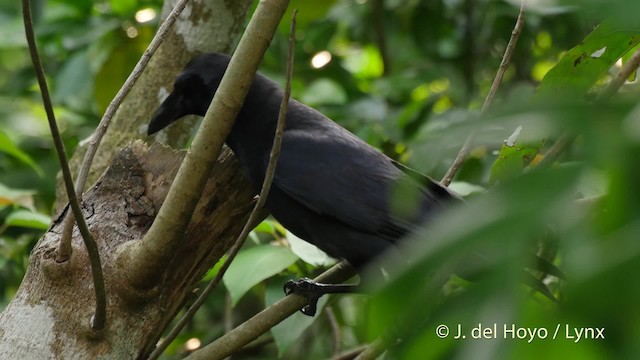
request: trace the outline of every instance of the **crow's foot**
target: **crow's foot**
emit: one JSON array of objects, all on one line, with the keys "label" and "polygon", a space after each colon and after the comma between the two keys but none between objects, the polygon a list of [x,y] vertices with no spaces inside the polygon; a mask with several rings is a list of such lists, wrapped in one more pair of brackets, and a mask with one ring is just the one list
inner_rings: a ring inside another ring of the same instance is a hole
[{"label": "crow's foot", "polygon": [[284,291],[286,295],[295,294],[305,297],[308,301],[308,304],[301,309],[302,313],[308,316],[314,316],[317,310],[317,303],[319,298],[325,294],[342,293],[352,293],[358,285],[334,284],[326,284],[314,282],[313,280],[306,278],[302,278],[298,280],[289,280],[284,285]]}]

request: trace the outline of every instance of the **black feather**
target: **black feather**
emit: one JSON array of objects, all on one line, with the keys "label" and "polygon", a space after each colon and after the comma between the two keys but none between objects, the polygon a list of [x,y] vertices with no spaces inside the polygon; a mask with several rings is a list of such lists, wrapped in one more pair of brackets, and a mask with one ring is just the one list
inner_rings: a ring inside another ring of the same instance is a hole
[{"label": "black feather", "polygon": [[[315,245],[334,257],[345,259],[357,268],[368,263],[422,224],[448,201],[457,197],[448,190],[429,178],[402,166],[317,111],[295,100],[290,100],[281,152],[266,207],[280,223],[299,237]],[[257,194],[264,177],[283,93],[276,84],[257,73],[248,95],[226,142],[238,158]],[[175,82],[173,91],[163,103],[150,121],[148,133],[153,134],[187,114],[204,115],[226,69],[229,61],[228,55],[213,53],[199,56],[190,61]]]}]

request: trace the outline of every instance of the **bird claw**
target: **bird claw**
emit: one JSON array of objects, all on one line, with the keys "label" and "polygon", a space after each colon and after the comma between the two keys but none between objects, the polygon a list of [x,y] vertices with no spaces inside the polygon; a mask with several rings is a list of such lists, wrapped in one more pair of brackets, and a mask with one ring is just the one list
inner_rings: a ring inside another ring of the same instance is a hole
[{"label": "bird claw", "polygon": [[305,297],[309,303],[300,310],[305,315],[313,317],[317,310],[317,304],[318,300],[324,293],[320,285],[307,278],[302,278],[296,281],[290,280],[284,284],[284,291],[286,295],[295,294]]}]

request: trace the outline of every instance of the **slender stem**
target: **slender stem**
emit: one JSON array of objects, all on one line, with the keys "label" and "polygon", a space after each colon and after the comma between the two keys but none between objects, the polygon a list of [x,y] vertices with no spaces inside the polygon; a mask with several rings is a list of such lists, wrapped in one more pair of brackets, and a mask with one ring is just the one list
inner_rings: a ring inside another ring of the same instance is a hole
[{"label": "slender stem", "polygon": [[[635,70],[636,72],[640,66],[640,48],[632,55],[618,74],[599,95],[597,98],[598,101],[603,101],[609,98],[618,92],[618,91]],[[554,143],[544,156],[543,160],[538,163],[535,167],[549,166],[559,158],[573,142],[577,138],[575,134],[564,132]]]},{"label": "slender stem", "polygon": [[[486,97],[481,110],[482,113],[486,112],[492,103],[501,83],[505,73],[509,66],[518,40],[522,31],[524,24],[524,18],[525,2],[522,0],[518,16],[500,65],[489,92]],[[452,164],[441,181],[444,186],[449,186],[455,175],[461,168],[468,155],[475,138],[474,131],[467,138]]]},{"label": "slender stem", "polygon": [[[114,115],[145,69],[152,56],[157,50],[166,37],[169,30],[185,7],[190,0],[180,0],[171,11],[142,55],[138,62],[125,82],[108,106],[90,142],[89,146],[85,155],[77,178],[75,192],[81,200],[90,168],[99,146],[107,130]],[[63,233],[56,257],[56,261],[64,261],[70,256],[71,248],[70,244],[71,238],[71,229],[74,221],[73,217],[70,213],[65,220]]]},{"label": "slender stem", "polygon": [[440,182],[443,186],[448,187],[452,181],[455,175],[460,169],[465,160],[468,156],[472,144],[475,138],[475,134],[473,132],[468,135],[462,147],[459,151],[454,161]]},{"label": "slender stem", "polygon": [[228,291],[225,295],[224,314],[223,313],[224,325],[224,331],[227,332],[233,329],[234,324],[233,317],[233,302],[231,296],[229,292]]},{"label": "slender stem", "polygon": [[293,69],[295,32],[295,18],[298,10],[294,10],[292,16],[286,79],[286,84],[283,98],[281,103],[273,142],[269,160],[262,186],[258,199],[253,209],[240,234],[231,248],[225,261],[216,275],[210,282],[197,299],[164,340],[149,356],[148,360],[153,360],[157,359],[191,319],[206,300],[209,295],[218,285],[237,254],[242,247],[249,233],[254,226],[260,216],[260,211],[265,203],[273,181],[278,157],[280,153],[282,140],[286,121],[286,116],[291,90],[291,78]]},{"label": "slender stem", "polygon": [[525,1],[522,0],[518,16],[513,31],[512,29],[511,37],[508,43],[500,65],[488,94],[482,108],[482,112],[486,111],[492,103],[495,96],[499,88],[505,74],[511,62],[511,60],[524,25]]},{"label": "slender stem", "polygon": [[348,350],[337,355],[331,358],[331,360],[351,360],[355,359],[358,355],[367,349],[368,345],[362,345],[355,348]]},{"label": "slender stem", "polygon": [[355,358],[355,360],[374,360],[380,356],[386,349],[388,345],[382,338],[378,338],[370,344],[361,352]]},{"label": "slender stem", "polygon": [[332,353],[334,357],[339,355],[341,351],[342,332],[334,311],[333,311],[332,307],[325,307],[324,312],[326,316],[331,330],[332,338]]},{"label": "slender stem", "polygon": [[58,158],[61,166],[65,187],[73,213],[78,220],[78,227],[84,241],[88,254],[91,265],[96,301],[96,307],[94,315],[91,320],[90,325],[93,330],[100,330],[104,329],[106,321],[106,293],[99,254],[97,245],[89,230],[82,214],[80,205],[75,192],[72,178],[65,152],[64,146],[56,121],[44,72],[38,52],[34,33],[29,0],[23,0],[22,2],[25,31],[31,58],[41,92],[44,106]]},{"label": "slender stem", "polygon": [[607,87],[602,93],[599,97],[599,99],[604,99],[608,98],[616,93],[622,86],[631,75],[635,71],[639,68],[640,64],[640,48],[634,52],[634,53],[625,64],[624,66],[615,78],[609,83]]},{"label": "slender stem", "polygon": [[[576,137],[575,135],[567,132],[563,132],[556,140],[549,150],[547,152],[544,157],[535,167],[545,167],[550,165],[554,163],[567,148],[572,144]],[[529,165],[527,168],[527,170],[533,166]]]}]

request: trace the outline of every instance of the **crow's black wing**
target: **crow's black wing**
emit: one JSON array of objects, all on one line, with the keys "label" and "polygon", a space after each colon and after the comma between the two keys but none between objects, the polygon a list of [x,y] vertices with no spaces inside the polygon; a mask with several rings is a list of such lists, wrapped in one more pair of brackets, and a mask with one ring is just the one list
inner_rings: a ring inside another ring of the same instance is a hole
[{"label": "crow's black wing", "polygon": [[[392,160],[340,127],[330,122],[322,122],[318,124],[309,124],[300,129],[288,129],[285,134],[274,180],[274,184],[288,195],[308,208],[320,214],[327,215],[362,231],[379,233],[390,238],[397,238],[418,224],[425,203],[442,201],[438,196],[407,176],[394,165]],[[408,202],[414,202],[414,210],[403,214],[402,208]]]}]

